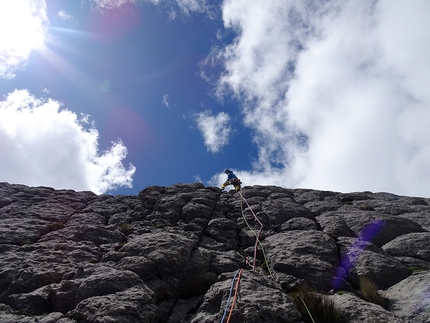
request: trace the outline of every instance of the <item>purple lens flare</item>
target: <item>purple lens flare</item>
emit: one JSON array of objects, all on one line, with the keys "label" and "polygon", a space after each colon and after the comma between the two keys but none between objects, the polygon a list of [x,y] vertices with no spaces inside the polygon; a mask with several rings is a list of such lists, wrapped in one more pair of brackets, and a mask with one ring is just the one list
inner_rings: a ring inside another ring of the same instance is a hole
[{"label": "purple lens flare", "polygon": [[342,287],[343,283],[348,276],[350,271],[354,266],[357,260],[363,251],[366,247],[375,237],[381,230],[385,224],[383,220],[377,219],[367,225],[362,229],[354,243],[349,247],[347,252],[342,256],[339,265],[335,271],[334,276],[332,282],[332,287],[336,290]]}]

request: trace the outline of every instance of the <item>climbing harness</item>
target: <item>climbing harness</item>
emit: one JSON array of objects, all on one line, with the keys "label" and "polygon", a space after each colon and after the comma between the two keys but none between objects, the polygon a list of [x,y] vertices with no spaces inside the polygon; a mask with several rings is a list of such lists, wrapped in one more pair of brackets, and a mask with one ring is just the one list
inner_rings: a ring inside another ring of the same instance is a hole
[{"label": "climbing harness", "polygon": [[223,185],[222,183],[221,189],[223,190],[226,186],[233,185],[236,191],[238,192],[240,191],[242,182],[241,181],[239,178],[233,178],[229,180],[227,180]]}]

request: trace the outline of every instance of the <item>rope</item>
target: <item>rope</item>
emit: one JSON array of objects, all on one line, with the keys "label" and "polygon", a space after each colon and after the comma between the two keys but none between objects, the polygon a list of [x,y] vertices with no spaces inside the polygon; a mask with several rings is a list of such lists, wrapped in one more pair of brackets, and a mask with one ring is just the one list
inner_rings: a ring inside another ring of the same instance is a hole
[{"label": "rope", "polygon": [[238,274],[241,270],[240,269],[236,271],[234,277],[233,277],[230,290],[226,305],[224,311],[223,316],[220,322],[221,323],[223,323],[225,317],[227,313],[228,308],[230,301],[233,290],[234,282]]},{"label": "rope", "polygon": [[254,247],[254,255],[253,264],[250,266],[254,268],[255,270],[256,263],[256,259],[257,245],[259,241],[260,233],[262,229],[262,227],[261,226],[257,234],[253,228],[251,228],[251,227],[247,221],[245,216],[244,213],[242,205],[241,204],[241,208],[242,216],[249,230],[252,231],[256,238],[256,241]]},{"label": "rope", "polygon": [[259,220],[255,214],[247,201],[243,196],[241,192],[239,190],[239,194],[241,197],[245,202],[253,215],[256,220],[260,225],[262,228],[263,226],[263,225]]},{"label": "rope", "polygon": [[243,269],[240,269],[236,283],[235,291],[231,307],[230,306],[230,310],[226,323],[229,323],[231,316],[233,312],[234,307],[237,297],[237,293],[239,288],[240,278],[243,271]]},{"label": "rope", "polygon": [[[269,266],[263,245],[261,244],[260,237],[261,232],[264,226],[254,213],[251,207],[240,191],[239,190],[239,194],[246,204],[254,217],[256,221],[260,226],[258,233],[253,230],[247,221],[244,212],[242,204],[241,205],[241,210],[243,218],[248,228],[255,234],[256,240],[254,247],[254,251],[253,270],[255,270],[258,244],[260,244],[263,254],[269,273],[272,278],[274,277]],[[232,315],[237,298],[240,282],[241,275],[244,269],[240,269],[236,271],[232,280],[229,294],[220,323],[224,323],[224,320],[228,310],[233,289],[234,283],[236,281],[234,296],[232,301],[227,319],[225,323],[229,323]],[[314,323],[312,316],[310,314],[306,304],[304,304],[311,318]],[[304,303],[303,298],[302,301]]]},{"label": "rope", "polygon": [[302,297],[301,297],[299,293],[297,293],[295,294],[299,297],[303,304],[307,312],[313,323],[315,323],[315,322],[305,302]]},{"label": "rope", "polygon": [[259,243],[262,250],[264,259],[266,263],[269,273],[269,275],[273,278],[274,278],[273,274],[271,271],[266,255],[264,248],[260,240],[260,235],[263,228],[264,227],[260,220],[257,217],[253,211],[251,207],[240,191],[239,190],[239,194],[246,204],[250,210],[256,221],[260,224],[260,228],[257,234],[254,229],[251,228],[245,217],[243,208],[241,203],[241,208],[242,216],[247,226],[254,234],[256,238],[256,241],[254,247],[254,253],[253,268],[255,271],[258,245]]}]

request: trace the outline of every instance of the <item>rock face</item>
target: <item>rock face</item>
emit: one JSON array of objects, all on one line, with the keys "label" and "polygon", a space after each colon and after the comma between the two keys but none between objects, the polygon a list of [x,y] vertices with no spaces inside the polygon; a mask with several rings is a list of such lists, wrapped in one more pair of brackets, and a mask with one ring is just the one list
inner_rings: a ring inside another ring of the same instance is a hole
[{"label": "rock face", "polygon": [[[115,196],[0,183],[0,322],[25,322],[54,323],[166,322],[170,323],[193,322],[226,322],[229,314],[229,322],[309,322],[295,301],[296,291],[306,287],[332,303],[341,315],[339,322],[430,322],[430,199],[369,192],[344,193],[299,189],[287,189],[271,186],[246,186],[240,192],[223,192],[217,187],[205,187],[199,183],[147,187],[136,196]],[[387,302],[383,307],[367,300],[360,282],[364,276],[375,284]],[[313,317],[316,322],[326,322],[323,317]]]}]

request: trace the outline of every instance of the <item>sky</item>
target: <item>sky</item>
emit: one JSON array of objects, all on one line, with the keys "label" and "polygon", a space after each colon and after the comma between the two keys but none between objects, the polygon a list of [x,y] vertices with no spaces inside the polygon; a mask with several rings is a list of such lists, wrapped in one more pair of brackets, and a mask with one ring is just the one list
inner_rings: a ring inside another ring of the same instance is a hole
[{"label": "sky", "polygon": [[253,0],[15,0],[0,2],[0,182],[89,191],[111,194],[135,195],[147,186],[199,182],[207,186],[219,186],[226,178],[224,168],[232,169],[245,185],[275,185],[287,188],[304,188],[344,192],[367,191],[430,197],[430,0]]}]

